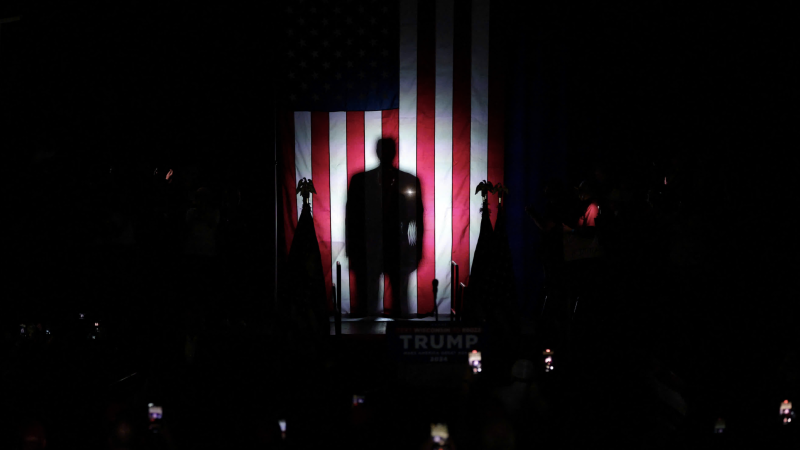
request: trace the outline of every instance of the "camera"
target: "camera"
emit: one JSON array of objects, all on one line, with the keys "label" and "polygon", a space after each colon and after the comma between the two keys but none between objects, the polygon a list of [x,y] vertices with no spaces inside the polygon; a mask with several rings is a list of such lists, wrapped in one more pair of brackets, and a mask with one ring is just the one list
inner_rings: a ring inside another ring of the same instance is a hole
[{"label": "camera", "polygon": [[469,365],[472,367],[473,373],[477,374],[482,371],[481,358],[481,352],[476,350],[472,350],[468,356]]},{"label": "camera", "polygon": [[163,414],[163,410],[161,406],[156,405],[153,403],[148,403],[148,409],[149,429],[151,432],[156,433],[159,431],[162,419]]}]

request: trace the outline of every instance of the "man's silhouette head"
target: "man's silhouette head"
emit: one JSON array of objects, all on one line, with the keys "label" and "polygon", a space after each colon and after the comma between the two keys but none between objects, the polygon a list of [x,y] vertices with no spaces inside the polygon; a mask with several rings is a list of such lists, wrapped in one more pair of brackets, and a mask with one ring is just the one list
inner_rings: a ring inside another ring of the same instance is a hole
[{"label": "man's silhouette head", "polygon": [[396,145],[394,140],[390,138],[383,138],[378,141],[376,150],[377,154],[380,161],[380,166],[385,169],[391,168],[393,163],[396,152]]}]

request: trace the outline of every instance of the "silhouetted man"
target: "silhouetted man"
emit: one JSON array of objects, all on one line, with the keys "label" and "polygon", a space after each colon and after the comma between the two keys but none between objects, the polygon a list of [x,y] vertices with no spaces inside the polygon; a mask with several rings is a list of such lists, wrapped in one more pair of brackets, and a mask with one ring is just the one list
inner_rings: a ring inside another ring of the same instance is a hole
[{"label": "silhouetted man", "polygon": [[530,205],[525,210],[542,232],[540,252],[544,267],[545,277],[545,287],[561,287],[561,278],[564,262],[563,233],[564,229],[563,224],[565,220],[564,213],[564,195],[562,183],[557,179],[551,179],[545,184],[544,193],[546,203],[543,214],[537,211]]},{"label": "silhouetted man", "polygon": [[[419,179],[392,166],[396,150],[394,139],[384,138],[377,142],[377,152],[380,163],[378,168],[354,175],[351,179],[346,206],[346,251],[351,269],[356,275],[356,310],[350,312],[355,316],[388,314],[395,317],[408,316],[408,306],[407,293],[409,276],[417,267],[422,257],[423,211]],[[383,300],[378,298],[381,273],[389,276],[394,300],[390,311],[384,311]]]}]

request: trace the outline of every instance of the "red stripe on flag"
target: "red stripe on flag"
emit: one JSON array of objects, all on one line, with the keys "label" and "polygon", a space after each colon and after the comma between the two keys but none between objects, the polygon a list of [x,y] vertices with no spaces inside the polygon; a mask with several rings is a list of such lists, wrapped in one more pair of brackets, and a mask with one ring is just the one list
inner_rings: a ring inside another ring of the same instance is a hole
[{"label": "red stripe on flag", "polygon": [[456,2],[454,13],[454,40],[453,73],[462,75],[454,77],[453,92],[453,162],[452,235],[452,258],[459,266],[460,281],[466,281],[469,274],[470,236],[470,196],[471,192],[470,179],[471,115],[471,43],[471,2]]},{"label": "red stripe on flag", "polygon": [[[395,169],[399,167],[399,142],[399,109],[382,110],[382,138],[390,138],[394,140],[396,145],[396,150],[392,164]],[[394,297],[390,279],[387,275],[384,279],[384,298],[383,300],[384,310],[391,310],[394,303]]]},{"label": "red stripe on flag", "polygon": [[421,314],[433,311],[434,301],[431,283],[435,277],[435,135],[435,45],[436,41],[435,30],[435,2],[420,2],[418,11],[417,90],[417,176],[420,181],[424,211],[423,215],[424,233],[422,239],[422,259],[418,267],[418,294],[417,311]]},{"label": "red stripe on flag", "polygon": [[312,180],[317,194],[313,196],[312,205],[313,219],[320,250],[323,270],[326,286],[326,298],[329,312],[333,310],[333,306],[330,294],[332,290],[331,244],[330,201],[330,177],[329,112],[311,112],[311,142]]},{"label": "red stripe on flag", "polygon": [[[503,58],[504,52],[502,27],[507,26],[502,20],[501,2],[492,2],[491,7],[490,19],[489,60],[489,75],[488,136],[487,175],[489,180],[493,183],[501,182],[505,185],[504,174],[504,111],[505,105],[504,82],[505,71]],[[491,221],[493,228],[496,222],[498,208],[495,206],[490,208],[491,212]],[[509,193],[509,195],[518,195],[521,193]],[[497,204],[495,199],[493,205]]]},{"label": "red stripe on flag", "polygon": [[289,253],[298,221],[296,188],[297,184],[295,164],[294,112],[290,111],[280,111],[278,115],[278,129],[280,146],[279,150],[281,161],[280,174],[282,203],[283,229],[287,256]]},{"label": "red stripe on flag", "polygon": [[[347,176],[348,190],[353,176],[358,173],[364,172],[365,168],[365,135],[364,112],[360,111],[351,111],[347,113],[346,131],[347,135]],[[356,275],[354,270],[350,270],[349,276],[350,280],[350,313],[358,311],[359,304]]]}]

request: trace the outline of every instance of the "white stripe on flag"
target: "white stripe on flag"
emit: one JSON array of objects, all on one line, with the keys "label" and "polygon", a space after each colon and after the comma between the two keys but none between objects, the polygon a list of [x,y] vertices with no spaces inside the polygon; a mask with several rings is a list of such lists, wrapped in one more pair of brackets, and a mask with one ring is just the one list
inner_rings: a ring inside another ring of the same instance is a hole
[{"label": "white stripe on flag", "polygon": [[[417,86],[417,0],[401,0],[400,5],[399,94],[399,169],[412,175],[416,176],[416,156]],[[408,313],[413,314],[417,313],[417,270],[410,274],[408,286]],[[421,241],[416,245],[422,245]]]},{"label": "white stripe on flag", "polygon": [[[472,23],[471,80],[471,109],[470,190],[488,177],[488,83],[489,49],[488,45],[489,35],[489,0],[473,0]],[[470,195],[470,269],[471,269],[474,253],[480,232],[482,199],[480,195]],[[502,180],[488,180],[495,184]]]},{"label": "white stripe on flag", "polygon": [[329,117],[330,179],[331,244],[332,274],[333,283],[336,284],[337,262],[341,263],[341,306],[343,311],[350,311],[349,264],[345,252],[345,223],[347,192],[347,112],[330,112]]},{"label": "white stripe on flag", "polygon": [[[295,143],[295,157],[296,181],[298,182],[303,178],[312,179],[311,126],[311,112],[294,112]],[[302,209],[302,198],[297,198],[298,220]],[[312,194],[311,204],[313,208],[313,196]]]},{"label": "white stripe on flag", "polygon": [[454,0],[437,0],[436,4],[435,113],[435,241],[435,270],[436,278],[439,282],[436,303],[440,313],[450,311],[450,265],[452,258],[452,172],[453,76],[453,32]]}]

